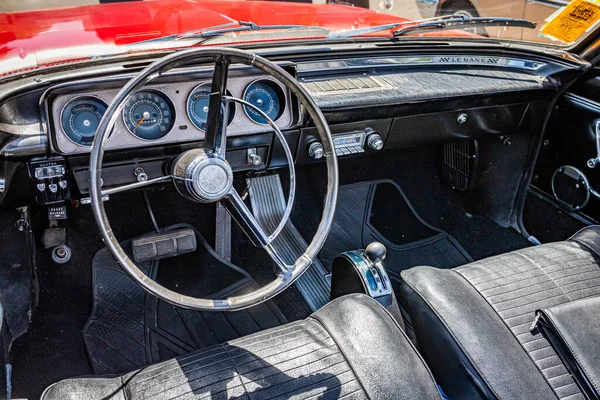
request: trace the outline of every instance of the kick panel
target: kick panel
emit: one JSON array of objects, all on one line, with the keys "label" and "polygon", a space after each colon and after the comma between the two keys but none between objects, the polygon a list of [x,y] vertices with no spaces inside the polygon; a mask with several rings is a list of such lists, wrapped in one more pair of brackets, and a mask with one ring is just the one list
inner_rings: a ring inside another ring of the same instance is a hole
[{"label": "kick panel", "polygon": [[600,220],[600,200],[597,195],[600,188],[600,167],[597,162],[600,148],[600,103],[573,93],[564,96],[557,105],[548,126],[548,131],[544,139],[532,181],[533,186],[564,211],[574,212],[596,221]]}]

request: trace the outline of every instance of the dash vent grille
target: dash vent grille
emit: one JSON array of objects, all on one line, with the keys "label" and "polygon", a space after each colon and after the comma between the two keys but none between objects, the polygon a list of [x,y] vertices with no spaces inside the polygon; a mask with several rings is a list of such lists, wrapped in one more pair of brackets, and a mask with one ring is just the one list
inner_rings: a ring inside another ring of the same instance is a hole
[{"label": "dash vent grille", "polygon": [[443,157],[442,166],[442,176],[445,182],[450,185],[453,189],[463,192],[467,190],[469,185],[476,155],[475,151],[476,147],[473,141],[463,141],[459,142],[445,143],[442,148]]},{"label": "dash vent grille", "polygon": [[366,76],[354,77],[331,79],[310,81],[305,83],[305,87],[313,93],[326,93],[366,89],[374,89],[382,87],[380,83],[372,77]]}]

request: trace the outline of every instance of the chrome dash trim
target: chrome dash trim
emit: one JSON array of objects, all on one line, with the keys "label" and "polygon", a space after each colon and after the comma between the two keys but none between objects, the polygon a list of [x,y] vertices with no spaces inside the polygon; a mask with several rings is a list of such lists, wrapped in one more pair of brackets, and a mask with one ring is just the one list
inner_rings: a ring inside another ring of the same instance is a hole
[{"label": "chrome dash trim", "polygon": [[463,54],[451,56],[443,55],[405,56],[393,57],[359,58],[331,61],[313,62],[297,63],[298,73],[323,72],[324,69],[357,69],[402,66],[457,65],[482,66],[513,68],[533,71],[537,71],[548,65],[547,63],[525,59],[508,57],[488,56],[476,56]]}]

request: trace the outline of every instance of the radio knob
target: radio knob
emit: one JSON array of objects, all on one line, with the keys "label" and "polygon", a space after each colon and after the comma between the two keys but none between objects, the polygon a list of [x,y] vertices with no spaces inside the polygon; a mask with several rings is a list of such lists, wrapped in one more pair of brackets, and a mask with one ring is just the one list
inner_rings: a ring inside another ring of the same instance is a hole
[{"label": "radio knob", "polygon": [[367,141],[368,146],[372,149],[378,151],[382,149],[384,144],[383,140],[379,134],[377,133],[373,133],[368,136]]},{"label": "radio knob", "polygon": [[314,142],[309,145],[308,152],[310,156],[314,159],[319,159],[323,158],[324,154],[324,150],[323,145],[319,142]]}]

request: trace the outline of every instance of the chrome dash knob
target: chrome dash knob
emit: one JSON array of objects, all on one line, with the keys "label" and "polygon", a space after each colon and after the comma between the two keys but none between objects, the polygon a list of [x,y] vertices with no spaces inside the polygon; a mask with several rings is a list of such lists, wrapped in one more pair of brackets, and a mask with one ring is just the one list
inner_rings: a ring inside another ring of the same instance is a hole
[{"label": "chrome dash knob", "polygon": [[134,171],[134,175],[135,175],[138,182],[144,182],[148,180],[148,176],[144,169],[141,167],[136,167]]},{"label": "chrome dash knob", "polygon": [[310,156],[314,159],[320,159],[324,157],[324,150],[323,145],[319,142],[314,142],[309,145],[308,152]]},{"label": "chrome dash knob", "polygon": [[382,137],[377,133],[372,133],[368,136],[367,141],[367,143],[370,148],[377,151],[381,150],[383,148],[384,144]]}]

